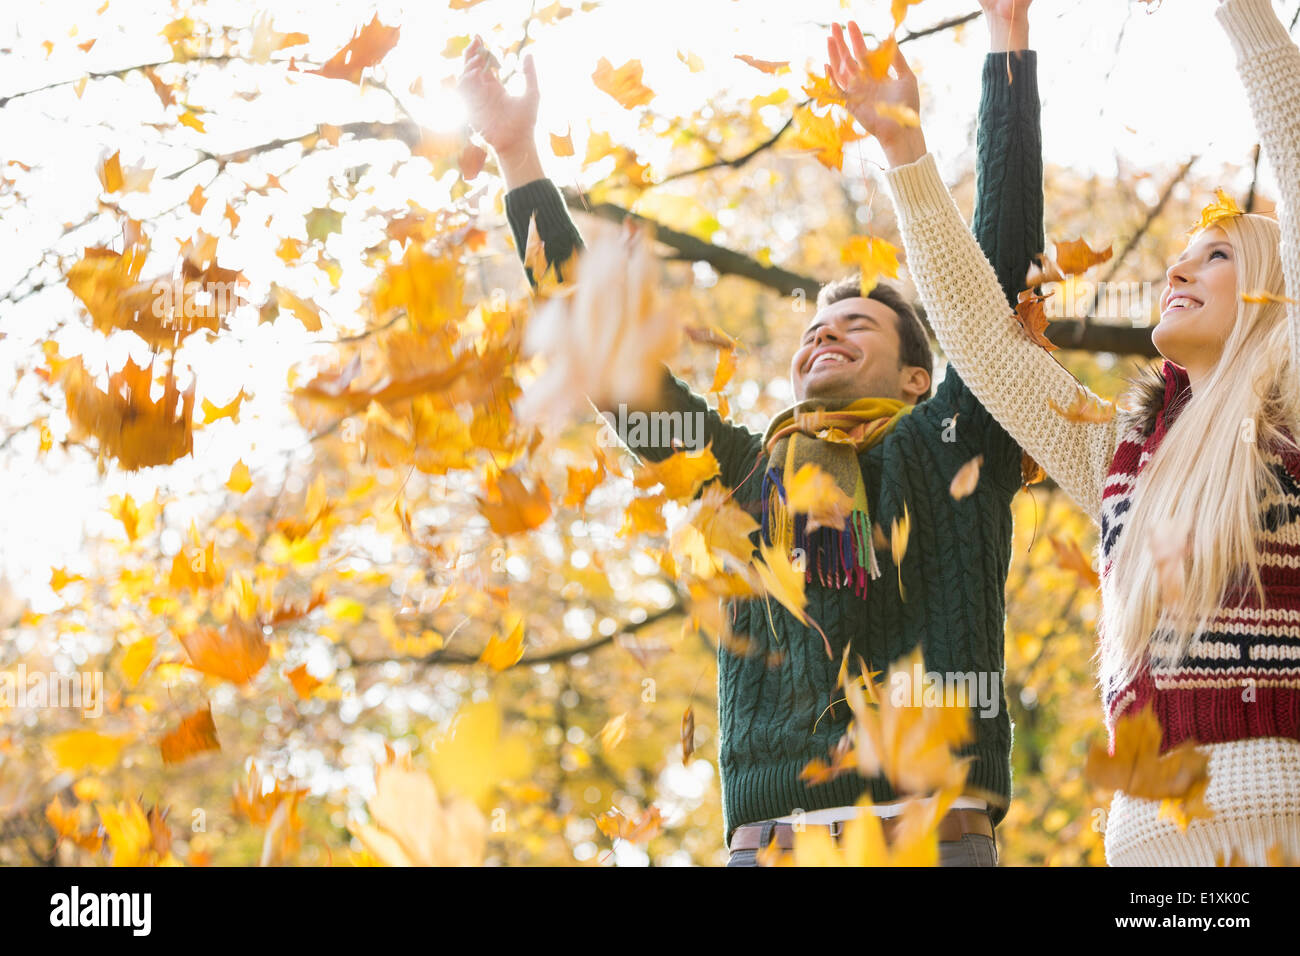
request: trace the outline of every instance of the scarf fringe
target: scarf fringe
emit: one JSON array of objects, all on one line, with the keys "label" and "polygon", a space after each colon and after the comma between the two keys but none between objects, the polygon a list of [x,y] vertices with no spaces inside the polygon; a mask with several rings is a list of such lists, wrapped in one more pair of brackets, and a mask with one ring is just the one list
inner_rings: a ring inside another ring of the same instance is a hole
[{"label": "scarf fringe", "polygon": [[791,516],[786,504],[786,493],[779,474],[769,466],[763,476],[761,498],[767,505],[762,509],[761,532],[764,542],[789,554],[800,549],[806,557],[805,578],[808,584],[817,582],[826,587],[851,586],[858,596],[865,598],[869,581],[880,577],[881,573],[872,542],[869,517],[865,511],[856,509],[850,512],[843,531],[824,527],[818,528],[810,534],[806,530],[807,516],[802,514]]}]

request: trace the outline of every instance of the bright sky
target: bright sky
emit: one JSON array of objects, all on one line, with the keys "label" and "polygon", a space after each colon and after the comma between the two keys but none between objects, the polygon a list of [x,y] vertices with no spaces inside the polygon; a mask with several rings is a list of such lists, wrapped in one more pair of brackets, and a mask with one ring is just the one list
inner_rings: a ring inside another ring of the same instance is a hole
[{"label": "bright sky", "polygon": [[[142,77],[90,81],[79,100],[71,86],[12,101],[0,111],[1,163],[14,158],[37,169],[21,183],[32,196],[21,204],[0,195],[0,283],[10,288],[46,248],[72,255],[112,237],[83,229],[60,243],[64,223],[81,221],[97,200],[97,158],[120,148],[123,161],[159,168],[151,191],[122,203],[132,214],[149,219],[213,177],[209,164],[169,181],[163,177],[194,162],[196,148],[220,152],[309,131],[315,124],[387,115],[384,94],[301,74],[274,65],[206,70],[189,92],[208,132],[142,126],[166,117]],[[1127,164],[1167,169],[1199,151],[1204,169],[1247,164],[1256,137],[1226,39],[1212,16],[1215,0],[1170,0],[1154,13],[1129,0],[1037,0],[1030,44],[1039,51],[1046,159],[1106,174],[1121,156]],[[657,113],[686,113],[720,97],[745,98],[786,85],[796,92],[803,63],[820,69],[828,23],[855,15],[866,30],[887,26],[888,3],[856,3],[847,11],[838,0],[604,0],[598,8],[532,31],[543,96],[538,138],[572,125],[577,157],[583,156],[588,123],[619,141],[633,141],[637,117],[594,89],[589,77],[602,55],[616,65],[640,58]],[[198,394],[222,405],[243,386],[254,394],[239,428],[223,422],[195,434],[195,456],[131,477],[112,470],[102,480],[80,452],[35,461],[35,434],[14,440],[0,481],[0,571],[40,608],[56,600],[47,587],[51,565],[86,571],[82,535],[112,523],[102,509],[109,495],[127,490],[146,499],[156,486],[181,496],[180,514],[197,513],[206,496],[218,492],[238,457],[251,467],[254,480],[277,484],[286,460],[303,441],[283,403],[288,368],[327,349],[290,321],[259,327],[252,308],[237,317],[228,336],[181,352],[199,369]],[[450,11],[446,2],[213,2],[195,6],[196,20],[244,26],[267,14],[277,31],[303,31],[313,38],[304,55],[318,63],[336,51],[371,14],[402,28],[402,39],[382,66],[412,113],[435,129],[455,128],[460,104],[439,82],[458,73],[458,62],[439,55],[451,38],[478,31],[499,45],[517,38],[531,0],[487,0],[470,11]],[[168,58],[159,30],[189,5],[112,0],[98,17],[102,0],[72,0],[55,4],[23,4],[0,27],[0,96],[96,72]],[[138,340],[124,332],[108,342],[88,329],[67,289],[56,288],[0,310],[0,432],[28,422],[35,382],[14,377],[59,322],[62,352],[118,367],[127,355],[148,359]],[[923,82],[923,115],[929,142],[950,176],[967,165],[987,33],[978,20],[955,37],[949,32],[905,47]],[[241,213],[252,223],[274,216],[272,225],[220,244],[221,263],[247,270],[254,304],[266,293],[265,264],[281,234],[303,235],[302,215],[329,197],[319,185],[338,162],[307,160],[284,178],[289,194],[275,193]],[[345,266],[342,288],[327,296],[321,273],[306,266],[285,284],[317,299],[344,331],[359,324],[354,312],[369,276],[352,265],[375,234],[351,218],[342,235],[331,236],[328,253]],[[389,178],[387,164],[374,163],[358,187],[371,190],[365,204],[394,207],[410,196],[435,209],[452,179]],[[910,11],[906,28],[919,29],[975,9],[975,0],[927,0]],[[732,58],[736,54],[794,62],[795,75],[768,77]],[[576,159],[549,162],[555,179],[587,185],[604,167],[582,172]],[[164,224],[153,229],[155,251],[183,236]],[[220,200],[204,211],[205,226],[219,235]],[[692,75],[676,54],[695,53],[707,68]],[[283,152],[258,168],[279,173],[291,164]],[[230,184],[217,181],[208,196],[222,200]],[[1297,0],[1278,5],[1289,24]],[[255,89],[263,94],[248,102],[232,94]],[[405,92],[423,77],[424,98]],[[1260,187],[1275,194],[1267,166]],[[852,152],[845,168],[863,168]],[[772,107],[773,129],[785,117]]]}]

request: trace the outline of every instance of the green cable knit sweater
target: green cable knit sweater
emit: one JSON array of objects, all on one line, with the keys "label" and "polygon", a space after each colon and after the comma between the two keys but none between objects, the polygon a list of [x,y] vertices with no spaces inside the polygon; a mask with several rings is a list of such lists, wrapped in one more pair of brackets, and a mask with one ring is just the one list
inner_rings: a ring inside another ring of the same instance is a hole
[{"label": "green cable knit sweater", "polygon": [[[984,674],[985,687],[996,674],[995,714],[975,717],[976,738],[965,752],[974,755],[967,792],[988,798],[995,825],[1004,818],[1011,791],[1012,730],[1004,695],[1004,587],[1010,559],[1012,528],[1010,503],[1021,482],[1021,450],[949,367],[935,394],[902,420],[886,439],[860,456],[873,519],[886,529],[906,504],[913,524],[901,571],[907,601],[900,600],[897,569],[888,552],[876,552],[882,573],[863,600],[850,590],[807,584],[807,613],[823,627],[835,657],[828,659],[822,639],[773,600],[769,614],[761,600],[734,600],[728,610],[735,634],[749,637],[753,651],[744,657],[718,650],[719,761],[726,841],[737,826],[793,813],[855,803],[866,789],[875,803],[898,799],[886,781],[847,774],[813,787],[798,780],[801,769],[815,758],[826,758],[849,724],[849,709],[842,702],[818,721],[831,700],[845,643],[875,671],[885,672],[891,662],[921,645],[927,672]],[[973,230],[1013,304],[1033,255],[1043,249],[1041,148],[1035,52],[1010,56],[1011,82],[1007,54],[989,54],[984,65],[978,141],[978,193]],[[664,411],[705,413],[708,439],[721,467],[720,479],[757,521],[766,459],[759,433],[725,421],[683,382],[664,368]],[[549,261],[563,261],[581,239],[553,182],[541,178],[506,193],[505,208],[521,257],[533,215]],[[972,457],[985,456],[975,493],[955,501],[948,492],[952,478]],[[630,449],[646,460],[660,460],[673,452],[670,447],[639,445]],[[780,664],[769,667],[765,658],[780,649]]]}]

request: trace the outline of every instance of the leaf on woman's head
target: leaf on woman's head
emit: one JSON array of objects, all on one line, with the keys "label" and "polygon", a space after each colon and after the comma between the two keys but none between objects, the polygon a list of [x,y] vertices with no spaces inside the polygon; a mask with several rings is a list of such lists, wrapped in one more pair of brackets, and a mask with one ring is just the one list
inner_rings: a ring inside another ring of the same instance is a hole
[{"label": "leaf on woman's head", "polygon": [[1232,198],[1226,194],[1222,188],[1216,188],[1216,199],[1208,204],[1201,210],[1199,220],[1186,232],[1190,235],[1210,227],[1221,220],[1245,214],[1244,212]]}]

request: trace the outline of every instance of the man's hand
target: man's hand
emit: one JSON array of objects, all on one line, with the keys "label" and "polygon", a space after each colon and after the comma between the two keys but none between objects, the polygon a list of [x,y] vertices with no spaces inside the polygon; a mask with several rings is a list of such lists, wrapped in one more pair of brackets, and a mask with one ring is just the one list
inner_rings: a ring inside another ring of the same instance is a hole
[{"label": "man's hand", "polygon": [[979,0],[990,34],[990,52],[1018,51],[1028,49],[1028,11],[1032,0]]},{"label": "man's hand", "polygon": [[535,66],[531,54],[525,57],[523,64],[526,87],[522,95],[514,96],[507,93],[499,77],[497,60],[487,49],[481,37],[476,36],[465,51],[463,74],[457,86],[467,105],[469,123],[496,153],[508,190],[544,176],[535,145],[535,127],[538,109],[539,95]]},{"label": "man's hand", "polygon": [[910,111],[919,115],[919,93],[916,79],[901,52],[896,49],[890,70],[883,79],[875,79],[868,67],[868,52],[862,33],[855,22],[849,21],[849,45],[839,24],[834,24],[827,43],[830,62],[826,68],[829,76],[845,95],[848,110],[868,132],[879,140],[891,166],[903,165],[921,158],[927,151],[923,134],[919,127],[900,122],[900,114]]}]

